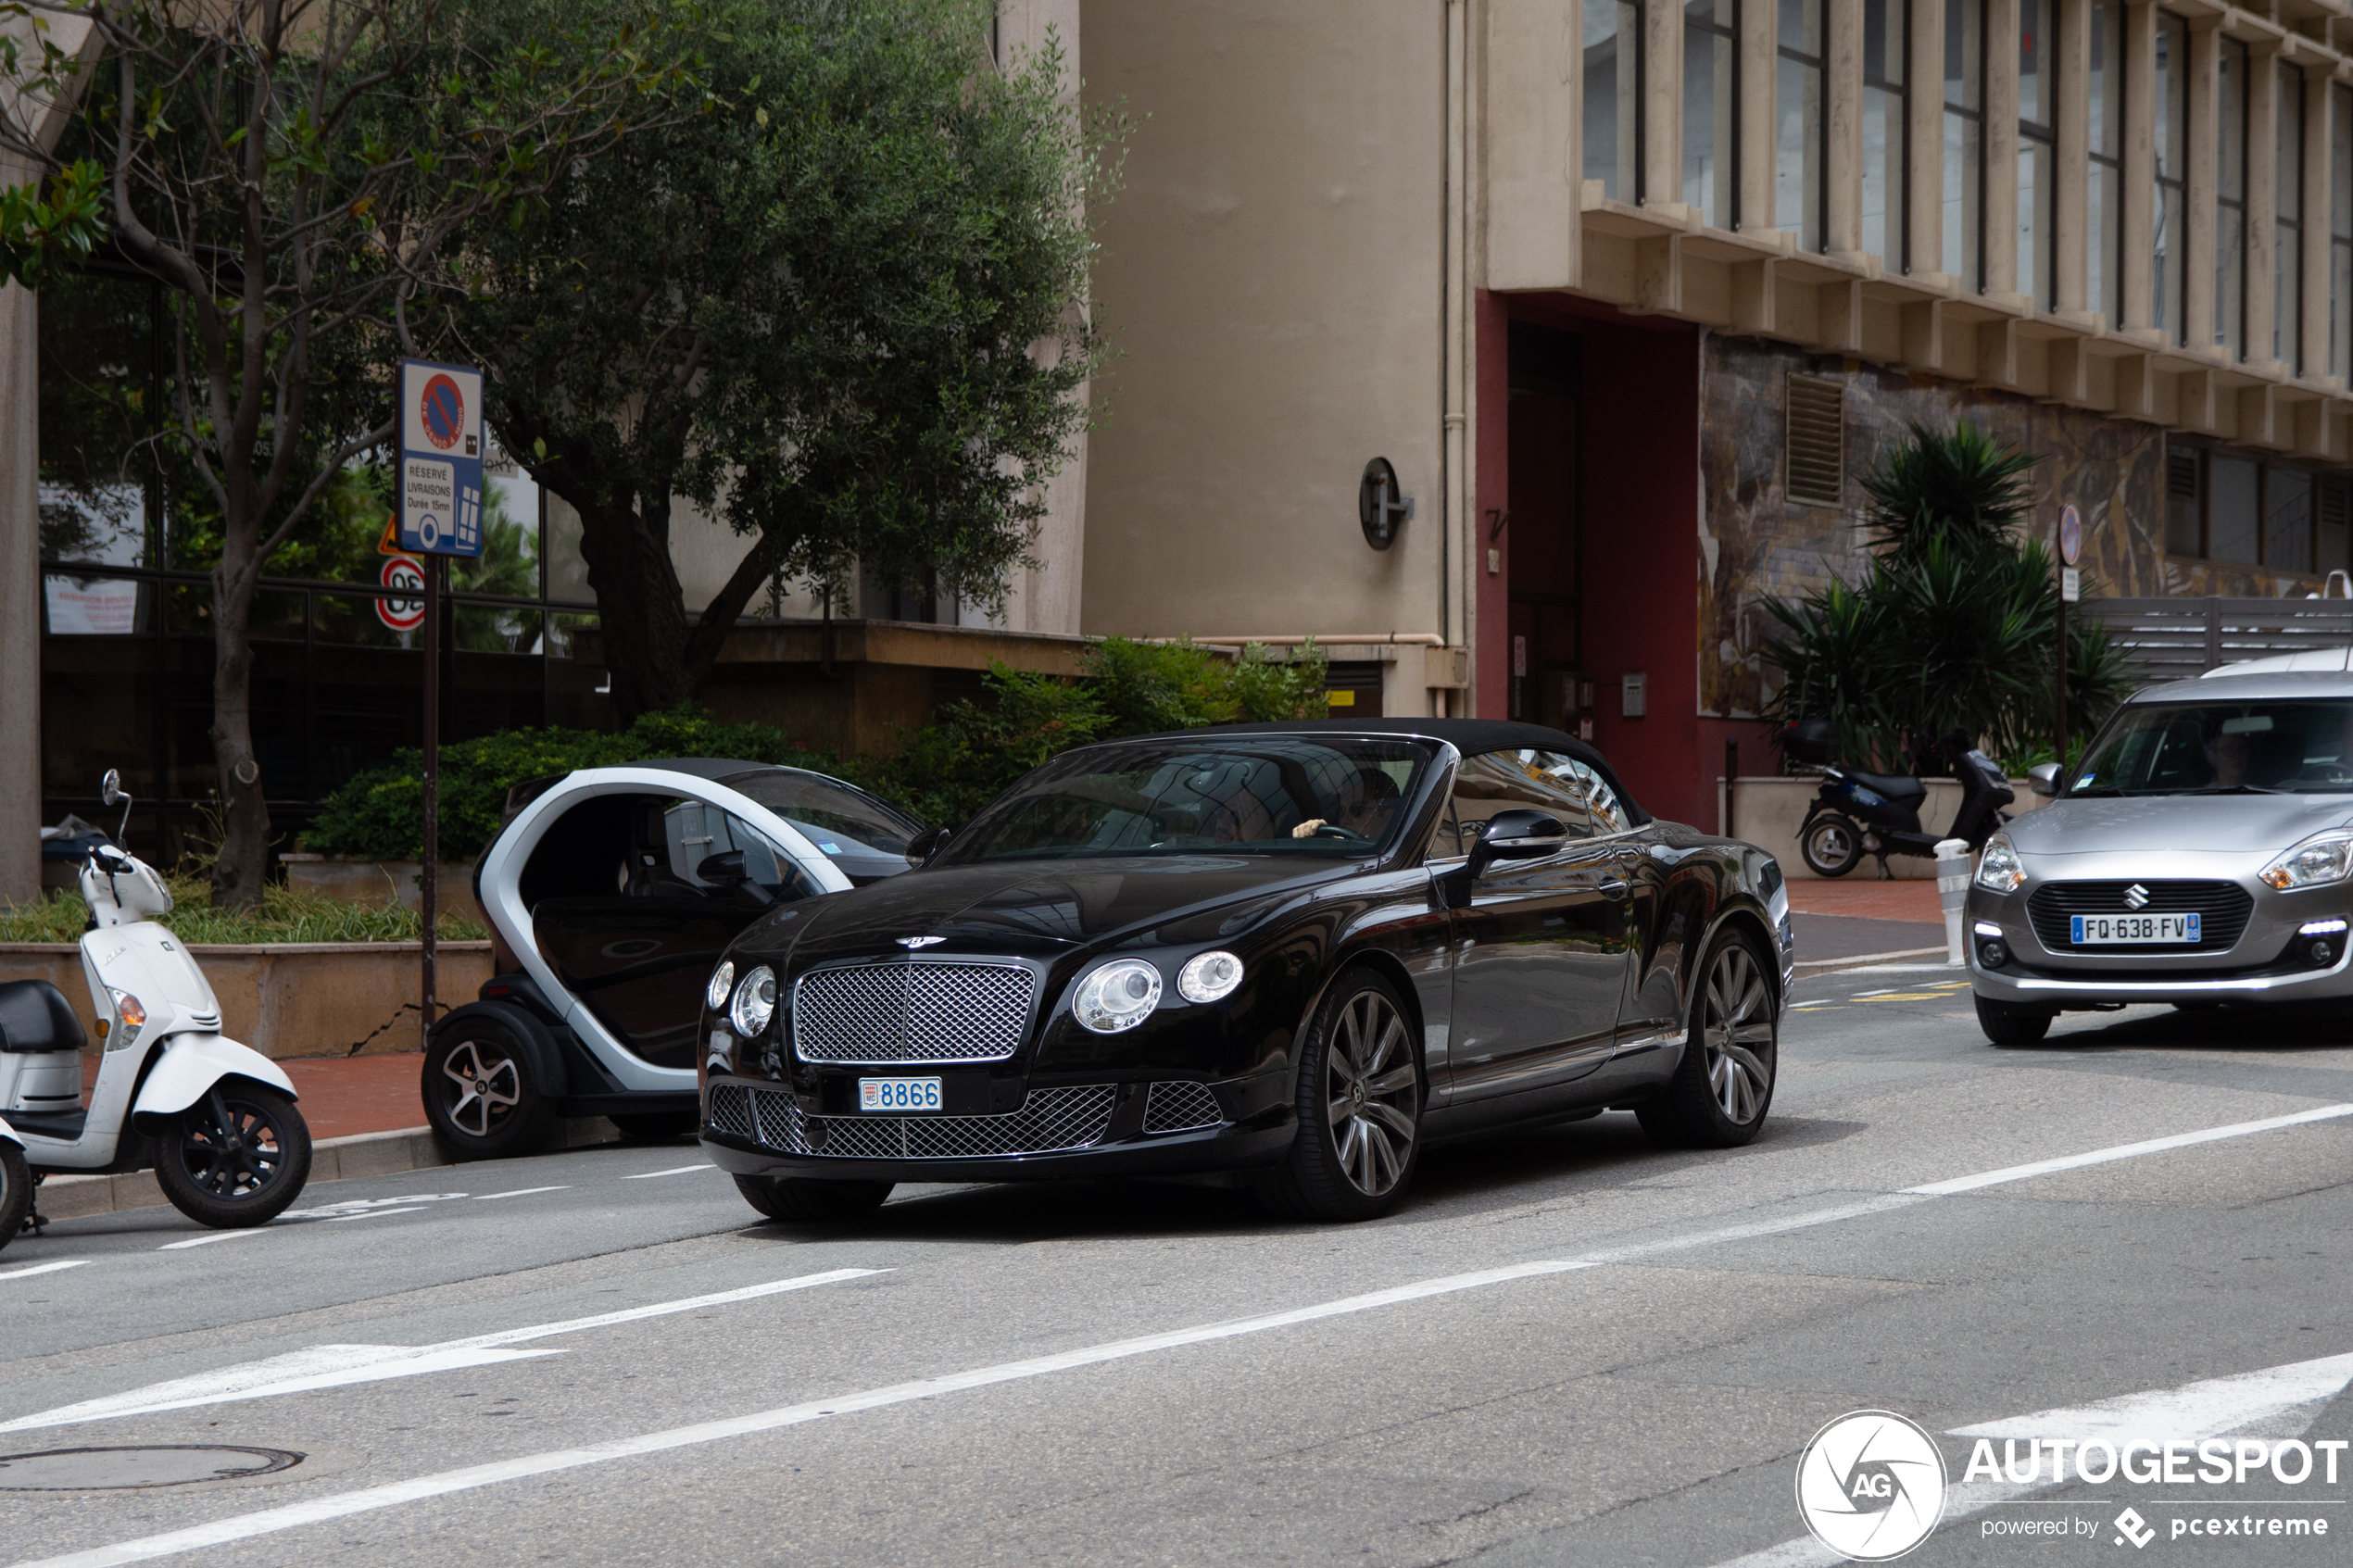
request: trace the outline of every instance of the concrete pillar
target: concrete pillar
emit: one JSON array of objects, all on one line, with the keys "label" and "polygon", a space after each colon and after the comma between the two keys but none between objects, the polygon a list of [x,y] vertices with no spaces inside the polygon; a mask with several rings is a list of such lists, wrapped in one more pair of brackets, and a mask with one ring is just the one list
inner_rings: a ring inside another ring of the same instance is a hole
[{"label": "concrete pillar", "polygon": [[1908,182],[1908,249],[1915,277],[1941,276],[1943,251],[1943,83],[1944,0],[1913,0],[1906,68],[1908,85],[1906,177]]},{"label": "concrete pillar", "polygon": [[1857,257],[1861,249],[1863,22],[1862,0],[1826,0],[1824,21],[1824,190],[1822,195],[1825,253],[1835,256]]},{"label": "concrete pillar", "polygon": [[2246,91],[2246,299],[2243,359],[2260,366],[2273,360],[2272,339],[2275,309],[2274,268],[2276,232],[2278,75],[2275,45],[2266,39],[2248,49]]},{"label": "concrete pillar", "polygon": [[[41,647],[42,613],[37,473],[39,433],[36,295],[13,282],[0,288],[0,904],[24,903],[40,897],[39,834],[42,795]],[[0,168],[0,181],[19,185],[26,177],[14,168]]]},{"label": "concrete pillar", "polygon": [[2214,275],[2217,222],[2219,15],[2188,18],[2189,47],[2186,113],[2188,147],[2186,207],[2183,241],[2184,261],[2183,312],[2184,345],[2195,353],[2214,353],[2216,329]]},{"label": "concrete pillar", "polygon": [[1758,0],[1738,6],[1739,139],[1738,179],[1742,231],[1767,233],[1774,230],[1774,134],[1776,94],[1776,15],[1774,6]]},{"label": "concrete pillar", "polygon": [[[2099,240],[2090,232],[2090,16],[2093,0],[2054,0],[2055,48],[2044,56],[2056,65],[2056,76],[2045,88],[2055,94],[2056,166],[2055,224],[2053,257],[2056,308],[2058,313],[2082,313],[2090,307],[2087,276],[2090,247]],[[2103,221],[2115,223],[2116,214],[2106,213]]]},{"label": "concrete pillar", "polygon": [[2121,320],[2113,324],[2127,330],[2145,330],[2153,327],[2155,225],[2155,16],[2150,0],[2129,0],[2122,19],[2122,142]]},{"label": "concrete pillar", "polygon": [[1984,293],[1996,296],[2018,295],[2020,288],[2017,266],[2018,168],[2020,98],[2019,69],[2020,19],[2018,0],[1986,0],[1984,10],[1987,33],[1984,78],[1984,133],[1985,162],[1982,227],[1985,257]]},{"label": "concrete pillar", "polygon": [[2331,205],[2329,197],[2329,103],[2333,69],[2318,64],[2302,66],[2304,88],[2301,264],[2305,306],[2299,340],[2304,378],[2321,381],[2328,375],[2329,300]]}]

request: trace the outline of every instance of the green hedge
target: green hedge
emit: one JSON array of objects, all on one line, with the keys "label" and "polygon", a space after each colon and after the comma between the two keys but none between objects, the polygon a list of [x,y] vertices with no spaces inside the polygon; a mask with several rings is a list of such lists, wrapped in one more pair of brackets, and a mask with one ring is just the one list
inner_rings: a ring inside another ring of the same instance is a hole
[{"label": "green hedge", "polygon": [[[887,758],[846,758],[797,746],[774,725],[722,723],[694,706],[644,717],[618,734],[551,728],[506,732],[445,746],[441,753],[441,853],[446,861],[472,859],[497,831],[507,792],[515,783],[573,770],[667,757],[723,757],[807,768],[848,780],[896,803],[927,823],[957,826],[1019,777],[1068,746],[1094,739],[1225,722],[1323,717],[1327,663],[1312,643],[1287,659],[1255,646],[1235,659],[1187,643],[1152,644],[1112,637],[1088,646],[1083,676],[1075,682],[993,664],[984,680],[985,700],[949,702]],[[359,774],[328,798],[302,837],[310,851],[371,859],[416,859],[422,857],[422,758],[412,749],[384,768]]]}]

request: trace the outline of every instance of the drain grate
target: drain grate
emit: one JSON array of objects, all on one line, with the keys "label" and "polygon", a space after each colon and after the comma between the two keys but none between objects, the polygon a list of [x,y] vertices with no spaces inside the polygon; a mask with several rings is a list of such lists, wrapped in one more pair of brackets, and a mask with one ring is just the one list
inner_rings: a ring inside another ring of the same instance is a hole
[{"label": "drain grate", "polygon": [[0,1456],[0,1491],[67,1491],[157,1487],[257,1476],[289,1469],[306,1458],[302,1453],[270,1449],[225,1446],[148,1446],[141,1447],[82,1448]]}]

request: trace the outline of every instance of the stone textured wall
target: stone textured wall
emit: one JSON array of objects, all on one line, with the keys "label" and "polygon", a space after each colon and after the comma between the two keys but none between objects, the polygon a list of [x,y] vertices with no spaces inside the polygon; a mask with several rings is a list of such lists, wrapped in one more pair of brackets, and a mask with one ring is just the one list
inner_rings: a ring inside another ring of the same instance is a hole
[{"label": "stone textured wall", "polygon": [[[2033,531],[2052,539],[2064,504],[2076,504],[2084,521],[2083,591],[2086,597],[2217,594],[2269,596],[2305,590],[2304,579],[2203,561],[2168,561],[2164,549],[2164,436],[2158,428],[2001,393],[1967,388],[1849,360],[1811,356],[1778,345],[1710,334],[1705,345],[1701,415],[1701,577],[1698,618],[1700,711],[1722,717],[1752,716],[1780,683],[1780,672],[1761,658],[1762,641],[1774,624],[1762,602],[1819,587],[1833,575],[1855,581],[1867,555],[1861,476],[1917,421],[1934,429],[1964,417],[1981,423],[1995,439],[2035,454]],[[1845,383],[1846,473],[1844,504],[1837,509],[1790,504],[1781,497],[1783,382],[1791,371],[1836,378]]]}]

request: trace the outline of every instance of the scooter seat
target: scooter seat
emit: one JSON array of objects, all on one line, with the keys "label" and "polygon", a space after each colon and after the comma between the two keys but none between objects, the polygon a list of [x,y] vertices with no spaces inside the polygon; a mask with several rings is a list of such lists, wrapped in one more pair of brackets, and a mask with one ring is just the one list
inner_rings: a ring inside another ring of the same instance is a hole
[{"label": "scooter seat", "polygon": [[1892,801],[1918,799],[1925,797],[1926,789],[1922,780],[1913,777],[1878,775],[1844,769],[1849,780],[1879,794]]},{"label": "scooter seat", "polygon": [[25,980],[0,984],[0,1052],[24,1055],[82,1050],[84,1033],[69,1004],[57,987],[44,980]]}]

